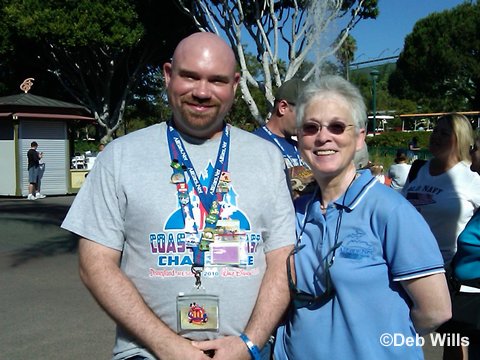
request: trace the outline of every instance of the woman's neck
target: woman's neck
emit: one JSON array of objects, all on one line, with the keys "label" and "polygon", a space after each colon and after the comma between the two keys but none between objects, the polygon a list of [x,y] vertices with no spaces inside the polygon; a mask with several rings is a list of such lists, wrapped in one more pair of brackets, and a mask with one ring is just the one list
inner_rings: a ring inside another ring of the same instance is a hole
[{"label": "woman's neck", "polygon": [[344,194],[347,189],[352,183],[356,176],[356,170],[353,164],[348,169],[341,174],[336,176],[332,178],[323,178],[317,179],[321,192],[321,207],[323,211],[329,203],[337,199]]},{"label": "woman's neck", "polygon": [[449,170],[459,163],[460,161],[457,157],[449,156],[445,159],[441,158],[432,158],[430,162],[430,166],[429,171],[430,175],[435,176],[441,175]]}]

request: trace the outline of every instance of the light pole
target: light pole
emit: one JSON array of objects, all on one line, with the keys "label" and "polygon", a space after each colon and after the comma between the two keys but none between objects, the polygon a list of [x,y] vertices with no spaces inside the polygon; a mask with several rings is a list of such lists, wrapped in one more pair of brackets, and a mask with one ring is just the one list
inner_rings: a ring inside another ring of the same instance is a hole
[{"label": "light pole", "polygon": [[376,83],[379,75],[379,71],[376,69],[372,69],[374,70],[371,70],[370,74],[372,78],[372,102],[373,122],[373,136],[375,136],[376,128]]}]

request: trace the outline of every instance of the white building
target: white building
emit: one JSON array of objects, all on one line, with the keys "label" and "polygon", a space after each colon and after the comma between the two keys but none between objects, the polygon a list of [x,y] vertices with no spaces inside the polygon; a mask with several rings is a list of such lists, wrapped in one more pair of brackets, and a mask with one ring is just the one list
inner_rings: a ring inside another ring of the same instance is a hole
[{"label": "white building", "polygon": [[76,184],[74,171],[70,169],[70,160],[73,149],[69,137],[68,124],[73,121],[84,121],[93,122],[90,112],[84,107],[79,105],[34,95],[27,93],[4,97],[0,97],[0,195],[7,196],[28,196],[27,152],[32,141],[36,141],[38,145],[38,150],[44,153],[45,172],[42,181],[41,192],[47,195],[60,195],[78,192]]}]

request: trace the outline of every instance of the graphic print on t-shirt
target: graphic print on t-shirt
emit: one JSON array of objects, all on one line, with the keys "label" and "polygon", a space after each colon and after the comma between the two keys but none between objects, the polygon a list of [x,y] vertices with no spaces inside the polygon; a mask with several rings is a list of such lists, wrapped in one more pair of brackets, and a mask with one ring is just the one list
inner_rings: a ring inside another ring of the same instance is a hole
[{"label": "graphic print on t-shirt", "polygon": [[406,198],[412,205],[416,207],[426,205],[433,204],[436,202],[433,198],[433,194],[429,193],[415,192],[408,192]]},{"label": "graphic print on t-shirt", "polygon": [[[174,268],[172,276],[191,276],[190,268],[193,263],[192,249],[187,246],[188,238],[192,236],[193,221],[198,232],[197,237],[201,236],[208,215],[208,210],[203,208],[198,195],[195,191],[191,180],[187,174],[188,194],[194,221],[188,212],[188,207],[184,206],[178,201],[176,207],[165,222],[163,232],[153,232],[149,234],[150,250],[153,255],[157,256],[157,262],[156,267],[160,269]],[[223,226],[224,232],[229,232],[230,238],[226,237],[225,248],[219,249],[226,254],[220,254],[219,258],[227,258],[233,241],[237,241],[241,243],[240,249],[243,259],[241,266],[243,272],[248,273],[245,269],[254,267],[254,254],[261,239],[261,234],[251,232],[251,224],[245,213],[238,207],[237,196],[234,186],[234,178],[228,190],[220,200],[219,215],[217,226]],[[200,182],[204,189],[208,188],[214,169],[210,162],[205,173],[199,175]],[[212,265],[212,251],[205,251],[205,267]],[[172,191],[169,196],[178,196],[175,184],[172,184]],[[155,276],[155,269],[150,269],[151,273]],[[183,266],[184,270],[177,269]]]}]

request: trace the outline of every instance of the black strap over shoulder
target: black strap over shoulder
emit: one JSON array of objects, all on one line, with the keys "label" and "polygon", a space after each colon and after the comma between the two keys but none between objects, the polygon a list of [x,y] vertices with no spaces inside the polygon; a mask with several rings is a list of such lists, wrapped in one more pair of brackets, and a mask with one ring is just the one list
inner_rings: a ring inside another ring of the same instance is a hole
[{"label": "black strap over shoulder", "polygon": [[408,180],[410,184],[416,177],[420,169],[427,161],[425,160],[418,159],[413,162],[408,175]]}]

